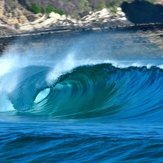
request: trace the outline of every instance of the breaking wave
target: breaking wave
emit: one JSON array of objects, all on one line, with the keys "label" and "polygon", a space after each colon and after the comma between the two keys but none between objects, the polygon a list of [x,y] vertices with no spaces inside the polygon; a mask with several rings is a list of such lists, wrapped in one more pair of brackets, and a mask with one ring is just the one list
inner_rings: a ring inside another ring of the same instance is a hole
[{"label": "breaking wave", "polygon": [[30,65],[20,68],[14,69],[14,71],[3,73],[0,80],[1,92],[2,95],[0,99],[1,112],[14,111],[20,114],[25,114],[40,115],[61,118],[97,118],[106,117],[110,119],[122,118],[127,119],[139,118],[144,119],[147,117],[154,116],[153,120],[159,120],[158,115],[162,112],[163,104],[163,71],[161,68],[161,64],[159,67],[153,66],[140,66],[133,64],[130,66],[118,66],[107,62],[101,63],[96,63],[84,65],[80,64],[70,64],[68,61],[69,66],[68,70],[64,69],[64,64],[62,63],[63,66],[57,66],[54,68],[46,66]]}]

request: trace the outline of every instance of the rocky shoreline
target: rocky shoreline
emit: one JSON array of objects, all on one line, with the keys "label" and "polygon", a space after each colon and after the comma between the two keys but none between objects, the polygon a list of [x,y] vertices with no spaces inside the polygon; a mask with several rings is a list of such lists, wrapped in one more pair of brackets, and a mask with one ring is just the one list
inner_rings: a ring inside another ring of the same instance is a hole
[{"label": "rocky shoreline", "polygon": [[[163,9],[161,0],[155,1],[155,3],[149,3],[148,1],[144,1],[136,0],[131,3],[126,2],[122,1],[123,3],[118,6],[115,5],[110,8],[111,4],[107,8],[105,7],[99,10],[91,10],[82,16],[74,18],[72,14],[62,14],[52,11],[48,13],[41,13],[35,14],[33,13],[21,3],[19,3],[23,1],[17,1],[12,2],[8,0],[2,0],[0,3],[0,36],[1,38],[5,37],[9,37],[30,35],[41,33],[47,33],[52,31],[55,32],[78,31],[86,31],[90,30],[95,31],[103,30],[126,29],[141,29],[150,27],[151,29],[156,28],[162,28],[163,21],[162,18],[162,13]],[[158,16],[159,20],[155,20]],[[14,8],[14,11],[11,9]]]},{"label": "rocky shoreline", "polygon": [[6,38],[19,37],[23,37],[35,35],[40,35],[52,33],[61,33],[73,31],[97,31],[118,30],[162,30],[163,28],[163,23],[134,24],[127,19],[125,15],[122,11],[120,7],[119,6],[116,13],[112,13],[112,12],[105,8],[99,11],[94,12],[90,12],[87,16],[83,17],[81,20],[77,20],[68,16],[64,15],[60,15],[56,13],[53,12],[48,15],[43,15],[39,16],[36,20],[21,24],[17,25],[16,27],[6,23],[0,21],[0,37],[1,39]]},{"label": "rocky shoreline", "polygon": [[103,8],[102,10],[98,11],[90,12],[85,16],[80,19],[76,19],[66,15],[61,15],[57,13],[52,12],[48,14],[42,14],[34,15],[32,16],[36,18],[29,21],[22,16],[22,20],[18,20],[22,23],[17,24],[17,19],[14,23],[15,17],[13,21],[10,20],[9,23],[5,18],[4,20],[4,16],[0,17],[0,52],[2,52],[9,43],[13,40],[19,38],[34,37],[39,37],[43,35],[71,32],[96,31],[131,31],[131,30],[138,31],[163,31],[163,23],[153,23],[135,24],[128,20],[127,16],[126,15],[122,10],[120,7],[116,7],[116,12],[114,12],[107,8]]},{"label": "rocky shoreline", "polygon": [[122,11],[120,7],[119,6],[116,13],[111,12],[110,10],[105,8],[99,11],[94,12],[90,12],[89,14],[83,17],[79,20],[71,17],[72,16],[60,15],[57,13],[51,12],[50,14],[42,15],[38,15],[37,19],[33,21],[26,21],[26,23],[21,23],[12,25],[12,24],[5,23],[1,21],[0,24],[1,33],[0,31],[0,37],[9,36],[15,34],[20,34],[31,33],[35,32],[36,33],[42,31],[52,30],[61,29],[59,30],[66,29],[72,30],[81,29],[88,29],[97,30],[100,28],[116,28],[121,27],[132,26],[133,24],[127,20],[124,13]]}]

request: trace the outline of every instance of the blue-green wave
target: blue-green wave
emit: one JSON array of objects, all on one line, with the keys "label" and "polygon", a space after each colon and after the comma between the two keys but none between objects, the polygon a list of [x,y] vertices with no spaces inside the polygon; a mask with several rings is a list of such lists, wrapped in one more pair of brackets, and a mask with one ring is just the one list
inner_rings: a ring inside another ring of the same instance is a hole
[{"label": "blue-green wave", "polygon": [[26,67],[16,71],[15,73],[20,73],[21,78],[12,92],[8,93],[9,99],[17,113],[18,114],[35,115],[39,116],[39,115],[57,118],[73,118],[77,119],[94,118],[103,118],[111,120],[120,119],[140,119],[144,121],[161,121],[160,113],[162,113],[163,105],[163,69],[156,67],[147,68],[146,66],[142,67],[136,67],[118,68],[110,64],[105,64],[98,64],[78,67],[69,72],[59,76],[53,83],[49,84],[48,85],[47,76],[51,70],[51,67],[35,66]]}]

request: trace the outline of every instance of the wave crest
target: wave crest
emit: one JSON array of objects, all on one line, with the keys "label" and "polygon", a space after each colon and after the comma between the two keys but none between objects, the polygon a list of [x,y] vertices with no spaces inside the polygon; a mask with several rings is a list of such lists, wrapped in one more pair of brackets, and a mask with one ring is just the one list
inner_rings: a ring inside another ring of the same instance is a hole
[{"label": "wave crest", "polygon": [[138,67],[118,68],[106,63],[107,64],[100,64],[78,67],[69,72],[58,77],[58,78],[50,87],[47,81],[47,76],[52,68],[32,66],[21,69],[22,72],[21,79],[12,93],[8,94],[8,96],[15,109],[22,113],[47,116],[65,118],[94,118],[109,117],[109,119],[120,118],[124,119],[136,118],[140,118],[144,119],[146,116],[157,115],[162,111],[163,105],[163,84],[163,73],[162,69],[155,67],[148,68],[146,67]]}]

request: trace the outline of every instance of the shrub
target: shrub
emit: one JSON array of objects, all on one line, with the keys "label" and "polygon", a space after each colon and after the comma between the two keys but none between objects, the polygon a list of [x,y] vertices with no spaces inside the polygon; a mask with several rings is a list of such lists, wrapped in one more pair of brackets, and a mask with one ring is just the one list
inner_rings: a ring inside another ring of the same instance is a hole
[{"label": "shrub", "polygon": [[44,11],[44,9],[38,4],[32,4],[30,8],[31,11],[36,14],[39,13],[43,13]]},{"label": "shrub", "polygon": [[46,13],[50,13],[52,12],[59,13],[57,14],[63,15],[64,13],[62,10],[55,7],[51,5],[48,5],[45,10]]},{"label": "shrub", "polygon": [[104,2],[100,2],[97,7],[98,10],[100,10],[104,8],[106,8],[106,3]]},{"label": "shrub", "polygon": [[57,13],[61,15],[65,14],[64,13],[62,10],[57,8],[52,5],[49,5],[44,8],[40,5],[38,4],[32,4],[30,8],[31,11],[36,14],[39,13],[49,13],[53,12]]}]

